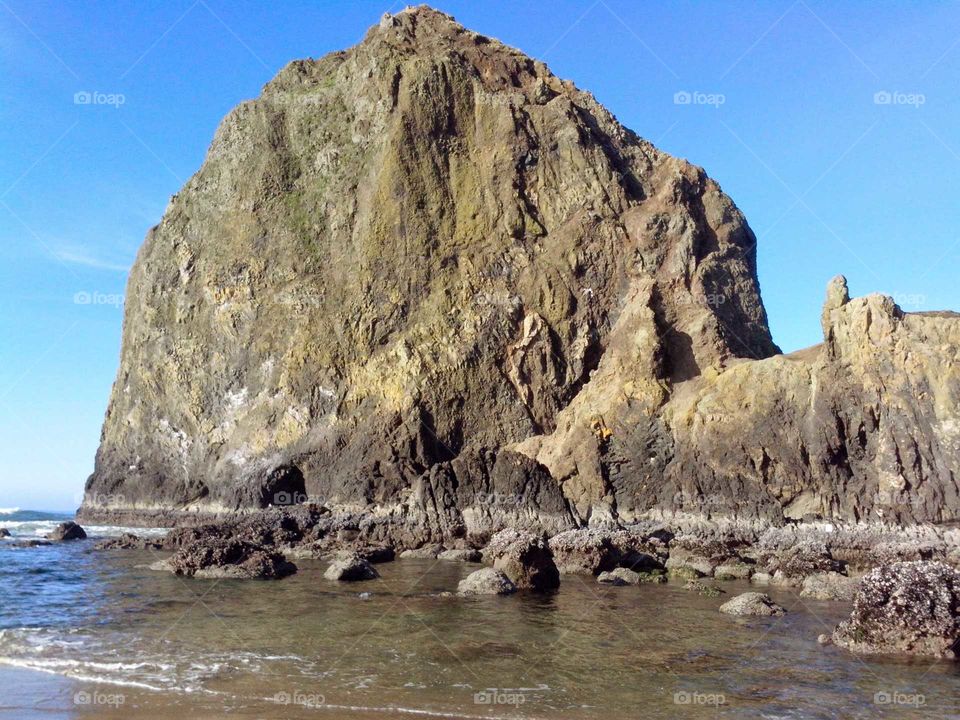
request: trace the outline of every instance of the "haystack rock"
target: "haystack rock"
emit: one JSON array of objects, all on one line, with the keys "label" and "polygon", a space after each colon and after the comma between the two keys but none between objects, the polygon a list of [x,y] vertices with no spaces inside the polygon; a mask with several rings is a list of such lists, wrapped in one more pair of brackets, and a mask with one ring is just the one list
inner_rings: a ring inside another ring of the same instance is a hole
[{"label": "haystack rock", "polygon": [[381,20],[355,48],[287,65],[256,99],[241,104],[221,123],[203,166],[174,198],[139,253],[128,287],[121,363],[81,519],[167,524],[307,500],[345,511],[386,515],[425,529],[419,543],[510,528],[552,534],[585,524],[606,527],[647,517],[692,516],[780,523],[790,518],[912,522],[958,520],[960,452],[960,322],[955,314],[905,314],[886,296],[849,299],[844,281],[833,282],[823,314],[824,345],[784,357],[772,341],[757,281],[754,235],[740,211],[702,169],[660,151],[624,127],[588,93],[553,75],[545,65],[421,6]]}]

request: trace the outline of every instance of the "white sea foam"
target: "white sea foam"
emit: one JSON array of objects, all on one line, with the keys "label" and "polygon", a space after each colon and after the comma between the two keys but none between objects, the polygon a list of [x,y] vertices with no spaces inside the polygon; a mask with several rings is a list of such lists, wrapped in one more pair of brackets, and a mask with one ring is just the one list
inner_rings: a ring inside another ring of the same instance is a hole
[{"label": "white sea foam", "polygon": [[16,513],[20,511],[19,506],[14,508],[0,508],[0,515],[11,515]]},{"label": "white sea foam", "polygon": [[[61,521],[56,520],[5,521],[2,526],[9,530],[12,536],[21,537],[30,537],[43,538],[60,525]],[[89,537],[95,538],[120,536],[125,533],[130,533],[144,537],[161,537],[169,530],[164,528],[138,528],[123,526],[112,526],[86,525],[83,526]]]}]

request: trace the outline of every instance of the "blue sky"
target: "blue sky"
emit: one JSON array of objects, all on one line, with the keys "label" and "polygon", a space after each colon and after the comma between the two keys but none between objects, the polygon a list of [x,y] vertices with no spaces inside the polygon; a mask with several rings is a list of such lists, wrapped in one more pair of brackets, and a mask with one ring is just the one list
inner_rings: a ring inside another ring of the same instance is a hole
[{"label": "blue sky", "polygon": [[[960,6],[956,3],[796,2],[642,3],[614,0],[494,2],[444,0],[436,5],[469,26],[546,61],[556,73],[591,91],[627,125],[662,148],[704,167],[739,204],[759,237],[760,279],[775,338],[787,352],[819,341],[819,312],[826,281],[836,273],[847,274],[853,294],[881,291],[894,295],[907,310],[959,309],[960,207],[955,198],[960,164]],[[92,465],[101,423],[118,359],[125,277],[147,228],[159,221],[168,200],[198,167],[220,118],[237,103],[253,96],[286,62],[353,45],[395,3],[189,0],[143,3],[0,0],[0,506],[73,509]]]}]

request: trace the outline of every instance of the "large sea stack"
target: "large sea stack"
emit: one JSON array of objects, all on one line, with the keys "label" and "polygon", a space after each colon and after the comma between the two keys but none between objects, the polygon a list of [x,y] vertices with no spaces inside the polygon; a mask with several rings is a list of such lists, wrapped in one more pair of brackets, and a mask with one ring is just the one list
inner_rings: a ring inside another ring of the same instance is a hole
[{"label": "large sea stack", "polygon": [[960,319],[952,313],[905,314],[886,296],[849,299],[843,279],[832,282],[823,314],[824,344],[784,357],[772,341],[757,282],[755,237],[737,207],[700,168],[663,153],[623,126],[590,95],[513,48],[465,29],[448,16],[423,6],[383,18],[354,49],[287,65],[255,100],[240,104],[222,123],[201,169],[172,200],[160,224],[149,232],[129,279],[121,363],[80,517],[88,520],[166,525],[301,501],[430,527],[433,538],[511,526],[556,531],[580,525],[616,525],[647,517],[706,517],[779,524],[793,518],[910,523],[960,520]]}]

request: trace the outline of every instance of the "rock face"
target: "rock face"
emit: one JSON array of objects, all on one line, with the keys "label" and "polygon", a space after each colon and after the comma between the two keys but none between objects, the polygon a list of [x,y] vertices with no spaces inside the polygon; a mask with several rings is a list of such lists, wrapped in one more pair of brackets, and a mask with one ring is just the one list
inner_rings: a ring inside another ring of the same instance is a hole
[{"label": "rock face", "polygon": [[748,592],[737,596],[722,605],[719,609],[722,613],[733,615],[746,616],[750,615],[759,616],[782,616],[786,611],[772,600],[768,594],[756,592]]},{"label": "rock face", "polygon": [[960,572],[944,563],[915,561],[895,563],[872,571],[862,579],[854,599],[854,608],[849,620],[842,622],[835,630],[832,637],[833,643],[856,653],[921,655],[955,659],[960,648]]},{"label": "rock face", "polygon": [[86,539],[87,535],[81,526],[76,523],[71,521],[67,521],[59,524],[52,532],[47,535],[47,539],[57,542]]},{"label": "rock face", "polygon": [[358,46],[315,60],[293,62],[222,122],[201,169],[171,201],[160,224],[149,232],[129,279],[121,363],[80,516],[94,520],[156,524],[310,500],[331,508],[380,514],[420,529],[420,545],[467,536],[483,539],[506,527],[553,534],[585,524],[601,526],[678,513],[779,521],[809,516],[847,520],[941,521],[960,518],[957,472],[960,455],[960,322],[950,314],[905,315],[886,297],[849,300],[844,282],[833,282],[823,314],[824,346],[789,356],[776,355],[756,279],[755,237],[735,205],[701,169],[661,152],[617,122],[593,97],[516,50],[467,30],[442,13],[421,6],[384,19]]}]

